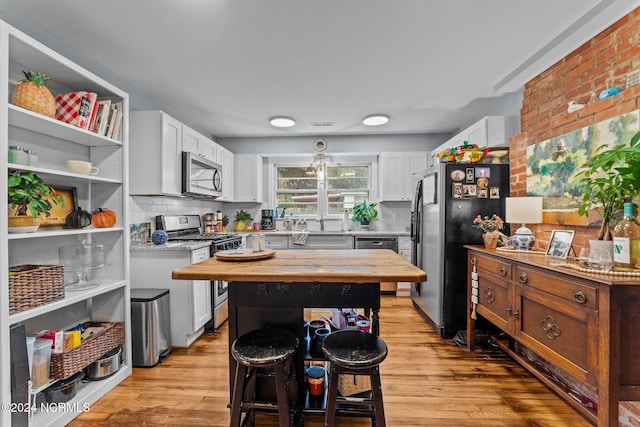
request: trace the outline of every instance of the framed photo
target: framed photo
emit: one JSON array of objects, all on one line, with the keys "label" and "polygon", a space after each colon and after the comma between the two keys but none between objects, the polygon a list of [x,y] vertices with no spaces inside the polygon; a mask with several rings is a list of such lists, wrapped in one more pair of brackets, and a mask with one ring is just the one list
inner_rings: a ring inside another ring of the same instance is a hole
[{"label": "framed photo", "polygon": [[474,168],[466,168],[466,177],[465,182],[468,183],[474,183],[475,181],[475,175]]},{"label": "framed photo", "polygon": [[493,187],[493,186],[489,188],[489,198],[492,199],[499,199],[500,197],[500,192],[499,187]]},{"label": "framed photo", "polygon": [[151,223],[145,222],[147,223],[131,224],[130,229],[130,240],[132,244],[136,244],[145,243],[151,241]]},{"label": "framed photo", "polygon": [[42,220],[40,225],[44,227],[49,226],[66,226],[66,218],[68,214],[76,210],[77,204],[77,193],[75,187],[68,187],[54,186],[55,190],[63,199],[63,203],[61,204],[52,204],[52,207],[49,211],[51,216],[47,217],[41,214]]},{"label": "framed photo", "polygon": [[463,184],[459,183],[455,182],[457,183],[453,183],[452,188],[453,189],[452,193],[452,197],[455,198],[461,198],[463,197],[462,190]]},{"label": "framed photo", "polygon": [[464,185],[463,186],[463,196],[466,197],[476,197],[477,193],[477,185],[466,184]]},{"label": "framed photo", "polygon": [[475,170],[475,177],[478,178],[490,178],[490,168],[488,167],[476,167]]},{"label": "framed photo", "polygon": [[550,238],[549,245],[547,249],[546,255],[551,257],[558,258],[566,259],[570,251],[575,232],[572,230],[553,230]]},{"label": "framed photo", "polygon": [[488,198],[488,192],[487,188],[479,188],[478,191],[478,198]]}]

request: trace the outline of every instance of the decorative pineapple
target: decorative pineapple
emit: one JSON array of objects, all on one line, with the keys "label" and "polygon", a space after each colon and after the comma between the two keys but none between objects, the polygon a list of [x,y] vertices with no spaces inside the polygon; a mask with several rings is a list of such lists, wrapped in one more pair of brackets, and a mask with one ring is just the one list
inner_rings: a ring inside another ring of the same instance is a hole
[{"label": "decorative pineapple", "polygon": [[22,80],[17,83],[14,91],[12,103],[23,108],[30,110],[49,117],[54,117],[56,111],[55,100],[49,89],[43,86],[48,78],[45,74],[32,71],[27,72],[23,71],[26,79]]}]

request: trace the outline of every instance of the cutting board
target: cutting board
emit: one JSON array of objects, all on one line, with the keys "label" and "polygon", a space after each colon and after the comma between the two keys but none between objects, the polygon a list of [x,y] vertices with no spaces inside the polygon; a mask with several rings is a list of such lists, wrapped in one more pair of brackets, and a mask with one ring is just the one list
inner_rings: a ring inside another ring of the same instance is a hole
[{"label": "cutting board", "polygon": [[223,251],[216,252],[214,255],[216,259],[223,261],[253,261],[265,259],[269,258],[275,255],[276,251],[275,250],[266,248],[265,250],[258,252],[253,252],[252,249],[235,249]]}]

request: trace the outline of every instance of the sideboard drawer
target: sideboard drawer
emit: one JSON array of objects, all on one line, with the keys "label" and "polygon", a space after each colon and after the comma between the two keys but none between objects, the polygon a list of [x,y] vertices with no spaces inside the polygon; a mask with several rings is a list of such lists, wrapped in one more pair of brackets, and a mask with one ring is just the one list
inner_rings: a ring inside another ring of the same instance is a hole
[{"label": "sideboard drawer", "polygon": [[597,309],[597,289],[579,282],[564,279],[537,271],[526,267],[516,266],[514,281],[520,284],[529,286],[546,292],[572,302],[575,304],[593,309]]},{"label": "sideboard drawer", "polygon": [[507,280],[511,280],[513,267],[512,264],[503,261],[498,259],[485,257],[485,256],[474,254],[475,264],[478,270],[486,271],[501,277]]}]

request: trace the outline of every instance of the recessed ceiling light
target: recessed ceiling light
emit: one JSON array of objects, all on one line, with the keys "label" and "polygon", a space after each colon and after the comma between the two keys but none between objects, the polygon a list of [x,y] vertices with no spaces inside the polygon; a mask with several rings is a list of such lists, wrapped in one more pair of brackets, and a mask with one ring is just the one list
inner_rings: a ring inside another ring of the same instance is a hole
[{"label": "recessed ceiling light", "polygon": [[363,120],[363,124],[370,126],[376,126],[384,124],[388,122],[390,118],[386,115],[380,114],[375,114],[365,117]]},{"label": "recessed ceiling light", "polygon": [[286,128],[294,126],[296,122],[293,118],[288,117],[284,116],[275,116],[277,117],[272,117],[270,120],[271,125],[278,127]]}]

